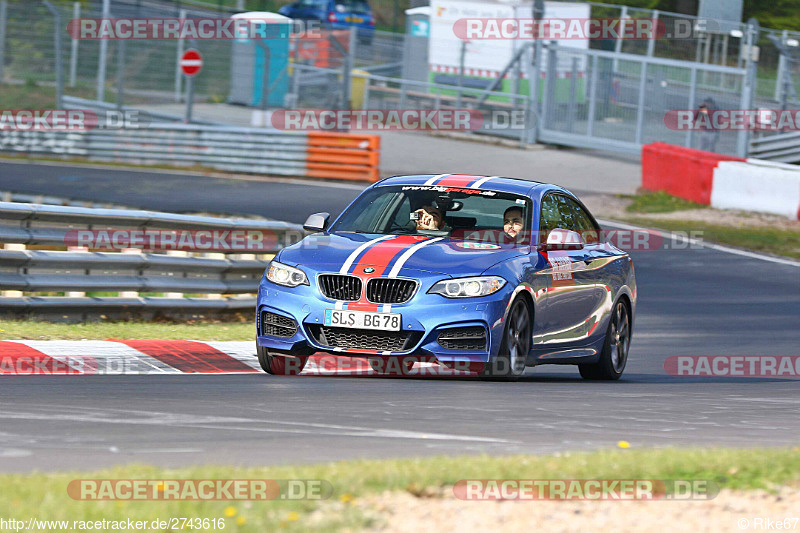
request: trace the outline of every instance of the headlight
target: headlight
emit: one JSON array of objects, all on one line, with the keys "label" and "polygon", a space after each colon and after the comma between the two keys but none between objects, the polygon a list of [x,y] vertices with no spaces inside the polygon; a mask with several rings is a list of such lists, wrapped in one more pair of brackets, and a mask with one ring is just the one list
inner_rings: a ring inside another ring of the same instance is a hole
[{"label": "headlight", "polygon": [[279,285],[290,287],[296,287],[303,284],[309,285],[308,279],[304,272],[296,268],[274,261],[272,261],[268,267],[266,276],[268,280]]},{"label": "headlight", "polygon": [[431,294],[438,294],[450,298],[460,298],[486,296],[494,293],[501,289],[506,283],[505,279],[495,276],[488,276],[486,277],[480,277],[462,278],[439,281],[427,292]]}]

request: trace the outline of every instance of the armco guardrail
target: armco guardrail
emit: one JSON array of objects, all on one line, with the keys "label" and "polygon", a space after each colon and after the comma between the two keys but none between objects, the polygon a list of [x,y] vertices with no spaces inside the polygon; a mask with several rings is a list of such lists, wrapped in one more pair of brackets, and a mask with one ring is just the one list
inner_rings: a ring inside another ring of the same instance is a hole
[{"label": "armco guardrail", "polygon": [[140,128],[106,129],[94,129],[87,131],[34,131],[0,130],[0,151],[82,157],[98,161],[115,161],[139,164],[163,164],[181,166],[197,165],[235,172],[354,180],[375,182],[379,179],[379,136],[344,133],[316,133],[285,131],[268,129],[159,123]]},{"label": "armco guardrail", "polygon": [[[255,303],[254,295],[270,254],[301,239],[305,234],[301,226],[282,222],[183,215],[135,210],[116,210],[0,202],[0,242],[6,246],[0,252],[0,290],[3,294],[2,305],[7,308],[24,308],[145,307],[191,309],[251,309]],[[152,253],[124,246],[147,245],[148,236],[158,237],[156,248],[167,253]],[[202,256],[190,256],[186,246],[180,246],[183,238],[197,239],[191,251]],[[86,296],[83,292],[119,292],[118,296]],[[202,295],[223,295],[227,297],[185,298],[183,294]],[[64,250],[27,249],[28,246],[68,248]],[[40,292],[65,292],[65,296],[35,295]],[[132,293],[166,293],[162,296],[130,294]],[[110,248],[121,251],[88,251]],[[75,243],[87,246],[69,248]]]},{"label": "armco guardrail", "polygon": [[800,162],[800,132],[790,132],[767,135],[751,139],[749,147],[749,155],[755,158],[785,163],[796,163]]}]

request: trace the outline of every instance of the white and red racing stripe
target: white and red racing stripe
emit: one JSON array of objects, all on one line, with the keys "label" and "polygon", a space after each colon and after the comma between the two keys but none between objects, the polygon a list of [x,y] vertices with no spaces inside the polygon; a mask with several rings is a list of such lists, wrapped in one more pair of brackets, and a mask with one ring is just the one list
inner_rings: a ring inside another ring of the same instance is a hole
[{"label": "white and red racing stripe", "polygon": [[425,182],[425,185],[430,185],[465,188],[479,188],[488,181],[499,176],[459,175],[461,174],[444,174],[431,177],[430,179]]}]

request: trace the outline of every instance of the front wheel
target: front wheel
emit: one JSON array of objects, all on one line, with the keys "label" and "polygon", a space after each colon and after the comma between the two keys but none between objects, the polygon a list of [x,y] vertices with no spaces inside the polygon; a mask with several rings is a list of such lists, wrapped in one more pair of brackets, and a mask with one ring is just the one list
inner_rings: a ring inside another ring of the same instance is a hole
[{"label": "front wheel", "polygon": [[527,304],[522,298],[518,298],[512,304],[504,330],[502,343],[495,359],[485,365],[480,375],[483,379],[506,381],[516,381],[524,373],[527,357],[531,347],[532,335],[531,313]]},{"label": "front wheel", "polygon": [[265,347],[259,346],[256,342],[257,354],[260,365],[264,371],[272,375],[297,375],[301,373],[307,361],[308,356],[293,356],[289,355],[271,354]]},{"label": "front wheel", "polygon": [[621,376],[626,365],[631,338],[631,323],[628,308],[624,301],[620,300],[616,305],[612,314],[601,355],[597,363],[579,365],[580,376],[588,380],[618,380]]}]

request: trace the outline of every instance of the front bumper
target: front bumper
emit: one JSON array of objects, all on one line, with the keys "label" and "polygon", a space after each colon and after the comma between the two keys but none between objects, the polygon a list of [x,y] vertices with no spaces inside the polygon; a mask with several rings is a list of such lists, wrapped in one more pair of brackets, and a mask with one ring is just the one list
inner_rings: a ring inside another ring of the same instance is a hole
[{"label": "front bumper", "polygon": [[[408,333],[410,340],[401,350],[394,351],[360,348],[356,346],[331,346],[322,343],[318,332],[324,321],[324,309],[333,309],[336,302],[323,298],[314,287],[302,286],[295,289],[288,289],[263,280],[259,289],[257,309],[258,344],[265,347],[271,351],[304,355],[319,352],[342,355],[378,357],[409,355],[425,360],[435,359],[442,362],[488,362],[499,349],[507,305],[514,288],[508,284],[493,295],[475,298],[451,299],[426,292],[432,284],[423,282],[417,294],[407,303],[391,305],[391,313],[401,313],[401,331]],[[486,341],[482,349],[449,349],[438,342],[439,334],[454,328],[484,328]],[[293,335],[281,337],[266,334],[261,319],[264,310],[293,320],[297,327]]]}]

